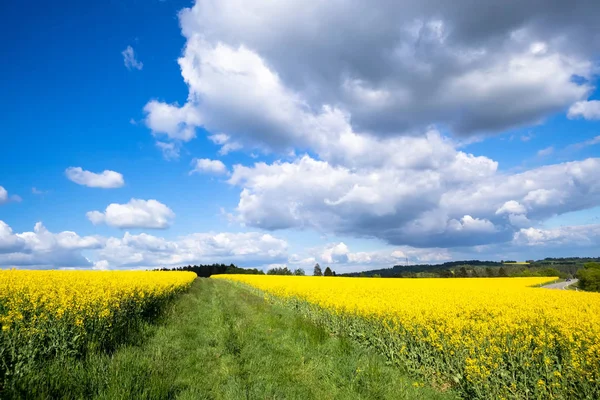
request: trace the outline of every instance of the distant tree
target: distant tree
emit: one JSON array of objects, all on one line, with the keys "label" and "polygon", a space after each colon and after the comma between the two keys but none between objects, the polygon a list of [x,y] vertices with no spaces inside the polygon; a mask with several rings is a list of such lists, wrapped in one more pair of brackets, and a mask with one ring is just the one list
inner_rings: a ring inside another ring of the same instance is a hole
[{"label": "distant tree", "polygon": [[375,274],[371,276],[374,278],[381,278],[381,275],[379,274]]},{"label": "distant tree", "polygon": [[505,269],[503,268],[505,267],[500,267],[499,271],[498,272],[498,276],[501,277],[508,277],[508,275]]},{"label": "distant tree", "polygon": [[479,273],[477,269],[473,269],[472,271],[471,269],[471,274],[469,274],[473,277],[479,277]]},{"label": "distant tree", "polygon": [[364,273],[366,272],[361,272],[359,275],[359,277],[366,277],[368,276]]},{"label": "distant tree", "polygon": [[324,276],[333,276],[332,270],[328,267],[327,266],[324,272]]},{"label": "distant tree", "polygon": [[294,271],[294,275],[299,276],[305,276],[305,271],[301,268],[299,268]]},{"label": "distant tree", "polygon": [[456,275],[457,277],[464,278],[469,276],[466,267],[462,266],[458,271]]},{"label": "distant tree", "polygon": [[454,277],[454,273],[450,270],[448,269],[444,269],[440,271],[439,275],[443,278],[450,278]]},{"label": "distant tree", "polygon": [[486,272],[486,276],[491,277],[492,277],[496,276],[495,272],[491,267],[487,267],[485,271]]},{"label": "distant tree", "polygon": [[561,277],[566,274],[564,274],[559,271],[555,268],[547,267],[549,268],[544,268],[539,271],[539,275],[541,276],[552,277]]},{"label": "distant tree", "polygon": [[286,267],[277,267],[275,268],[270,269],[267,271],[267,275],[291,275],[293,274],[291,270],[290,270]]},{"label": "distant tree", "polygon": [[582,289],[587,291],[591,291],[600,292],[600,263],[596,262],[590,262],[584,264],[584,268],[579,270],[577,273],[577,276],[579,280],[578,286]]},{"label": "distant tree", "polygon": [[317,262],[314,267],[314,270],[313,275],[316,276],[322,276],[323,274],[320,266]]}]

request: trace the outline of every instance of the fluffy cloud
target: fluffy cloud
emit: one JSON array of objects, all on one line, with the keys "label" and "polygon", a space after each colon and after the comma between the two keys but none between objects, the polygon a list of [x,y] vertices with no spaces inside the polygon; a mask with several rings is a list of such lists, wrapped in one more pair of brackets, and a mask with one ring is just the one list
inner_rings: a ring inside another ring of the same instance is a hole
[{"label": "fluffy cloud", "polygon": [[583,118],[589,120],[600,120],[600,101],[596,100],[591,101],[581,101],[577,102],[570,107],[568,111],[568,117],[572,119]]},{"label": "fluffy cloud", "polygon": [[373,251],[354,252],[343,242],[331,243],[319,248],[308,249],[308,255],[304,257],[294,254],[289,258],[288,263],[291,268],[304,268],[309,274],[316,261],[323,267],[328,266],[339,273],[350,272],[372,269],[390,268],[394,265],[405,264],[407,258],[411,264],[418,263],[434,263],[446,261],[452,259],[451,253],[446,249],[440,249],[436,248],[426,249],[415,248],[406,246]]},{"label": "fluffy cloud", "polygon": [[193,168],[190,172],[190,174],[197,173],[205,173],[221,175],[223,174],[227,174],[228,172],[227,168],[224,163],[219,160],[203,159],[194,159],[192,163]]},{"label": "fluffy cloud", "polygon": [[255,232],[237,233],[197,233],[181,237],[173,241],[143,233],[135,236],[126,231],[122,238],[94,236],[80,236],[74,232],[51,233],[40,223],[36,224],[33,232],[14,233],[6,223],[0,220],[0,267],[26,266],[36,268],[91,267],[96,269],[119,268],[134,268],[168,266],[179,266],[196,263],[231,262],[241,265],[255,267],[287,260],[287,242],[268,234]]},{"label": "fluffy cloud", "polygon": [[90,187],[103,188],[107,189],[112,188],[118,188],[124,186],[124,180],[123,175],[117,172],[109,170],[105,170],[101,173],[95,173],[84,170],[80,167],[70,167],[65,170],[65,173],[68,179],[78,184]]},{"label": "fluffy cloud", "polygon": [[[418,132],[433,123],[447,126],[458,135],[497,131],[516,126],[537,123],[547,115],[564,110],[570,105],[587,97],[592,88],[593,58],[599,49],[589,37],[598,37],[600,30],[595,22],[600,7],[582,0],[566,13],[558,3],[541,6],[533,0],[504,14],[488,4],[474,7],[470,1],[455,2],[450,6],[431,1],[371,2],[364,1],[316,2],[307,7],[305,2],[268,3],[254,0],[240,4],[238,0],[197,0],[194,6],[180,12],[180,25],[187,40],[183,56],[179,59],[182,75],[189,88],[188,102],[181,106],[153,101],[146,106],[148,126],[154,131],[189,140],[198,126],[228,135],[239,144],[277,149],[302,146],[318,137],[322,130],[331,130],[331,115],[345,114],[353,130],[381,136],[395,136]],[[160,127],[154,119],[169,121]]]},{"label": "fluffy cloud", "polygon": [[[466,246],[510,241],[514,232],[526,223],[540,222],[553,215],[580,210],[600,205],[600,184],[596,178],[596,171],[600,166],[600,158],[541,167],[518,174],[497,173],[491,160],[474,158],[461,152],[456,152],[432,165],[417,163],[393,167],[381,157],[384,168],[352,168],[337,166],[305,156],[293,162],[257,163],[253,167],[235,166],[229,183],[241,187],[240,201],[233,218],[247,225],[273,230],[287,228],[314,228],[322,231],[380,238],[391,244],[424,247]],[[526,212],[528,216],[519,218],[515,216]]]},{"label": "fluffy cloud", "polygon": [[97,257],[107,261],[108,265],[128,267],[166,265],[167,266],[179,266],[192,263],[233,262],[240,265],[253,266],[258,266],[274,262],[279,262],[287,260],[287,243],[283,240],[270,235],[255,232],[245,233],[198,233],[184,236],[172,241],[146,234],[134,235],[126,233],[122,239],[114,238],[108,239],[105,247],[97,253]]},{"label": "fluffy cloud", "polygon": [[561,227],[550,229],[544,229],[532,228],[522,229],[515,233],[513,244],[518,246],[541,247],[545,249],[549,247],[559,248],[570,247],[578,248],[585,247],[597,248],[600,244],[600,225],[597,224],[593,225],[586,225]]},{"label": "fluffy cloud", "polygon": [[55,234],[48,231],[41,222],[36,223],[33,232],[13,233],[12,229],[4,222],[0,220],[0,266],[22,266],[42,268],[67,267],[89,267],[93,264],[80,253],[84,250],[98,249],[103,246],[103,239],[95,236],[89,236],[81,237],[74,232],[66,231]]},{"label": "fluffy cloud", "polygon": [[197,110],[190,105],[184,105],[183,107],[162,103],[154,100],[145,105],[144,110],[147,114],[145,122],[155,135],[165,134],[170,139],[183,141],[186,142],[196,137],[195,128],[201,124],[199,115]]},{"label": "fluffy cloud", "polygon": [[127,46],[127,47],[121,54],[123,55],[124,63],[127,69],[132,70],[130,69],[134,69],[141,70],[143,67],[143,63],[137,60],[136,57],[134,50],[131,46]]},{"label": "fluffy cloud", "polygon": [[[146,123],[153,133],[175,142],[190,141],[200,126],[212,133],[208,138],[221,147],[221,154],[244,148],[286,155],[285,161],[234,167],[228,182],[240,189],[240,200],[231,218],[246,225],[265,229],[310,228],[326,232],[382,239],[390,244],[424,248],[478,246],[510,242],[517,231],[534,227],[550,216],[600,205],[600,192],[594,170],[600,166],[598,159],[546,166],[519,173],[498,172],[498,162],[458,150],[457,137],[497,132],[514,127],[541,123],[544,118],[588,98],[593,87],[595,55],[600,51],[600,28],[596,22],[600,5],[581,0],[566,13],[562,2],[543,3],[533,0],[509,9],[465,1],[442,4],[436,1],[367,2],[362,0],[334,2],[275,2],[227,0],[197,0],[194,6],[178,14],[186,44],[179,63],[189,94],[183,105],[152,100],[145,106]],[[454,139],[442,136],[437,130],[448,132]]]},{"label": "fluffy cloud", "polygon": [[174,213],[170,208],[156,200],[149,200],[131,199],[128,203],[124,204],[111,203],[104,212],[95,211],[91,211],[86,214],[87,218],[95,225],[104,223],[110,226],[121,228],[138,228],[165,229],[169,227],[175,217]]}]

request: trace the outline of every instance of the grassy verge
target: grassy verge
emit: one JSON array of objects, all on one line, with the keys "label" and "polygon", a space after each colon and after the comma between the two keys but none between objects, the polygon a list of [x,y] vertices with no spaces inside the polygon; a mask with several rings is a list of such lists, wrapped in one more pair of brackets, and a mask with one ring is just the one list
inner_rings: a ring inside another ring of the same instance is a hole
[{"label": "grassy verge", "polygon": [[166,399],[170,398],[193,399],[401,399],[445,399],[454,397],[452,393],[440,393],[429,387],[417,384],[396,367],[387,364],[385,358],[371,350],[356,345],[347,338],[330,335],[326,329],[304,319],[292,310],[269,304],[259,297],[227,282],[199,278],[189,291],[176,301],[165,320],[158,326],[147,326],[142,344],[124,346],[111,355],[93,354],[82,360],[63,360],[47,364],[34,374],[21,378],[11,393],[0,393],[1,398],[29,398]]}]

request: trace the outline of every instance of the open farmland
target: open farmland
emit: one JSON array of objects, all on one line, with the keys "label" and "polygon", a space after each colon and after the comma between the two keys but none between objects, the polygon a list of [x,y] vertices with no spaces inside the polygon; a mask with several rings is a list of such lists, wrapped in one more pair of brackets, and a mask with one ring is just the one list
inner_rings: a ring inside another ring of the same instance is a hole
[{"label": "open farmland", "polygon": [[472,398],[600,398],[600,294],[539,289],[530,287],[549,281],[553,278],[529,278],[385,280],[381,279],[230,275],[221,275],[216,277],[249,285],[272,301],[285,304],[317,323],[327,326],[330,331],[353,338],[384,353],[391,360],[439,386],[455,387],[464,397]]}]

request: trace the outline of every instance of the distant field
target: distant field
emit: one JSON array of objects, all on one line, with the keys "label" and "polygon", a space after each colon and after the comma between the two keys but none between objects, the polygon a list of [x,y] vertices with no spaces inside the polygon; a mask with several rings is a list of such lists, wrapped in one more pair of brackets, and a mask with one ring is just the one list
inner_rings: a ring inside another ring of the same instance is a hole
[{"label": "distant field", "polygon": [[326,328],[312,322],[286,307],[270,304],[257,295],[223,280],[196,279],[189,290],[178,297],[166,311],[160,323],[147,325],[134,342],[120,346],[114,352],[94,351],[83,357],[61,356],[38,364],[36,369],[10,379],[5,392],[0,385],[0,399],[149,399],[206,399],[229,400],[252,399],[346,400],[377,399],[403,399],[448,400],[458,398],[454,392],[436,390],[422,381],[409,377],[405,371],[387,363],[386,359],[373,349],[362,347],[345,337],[330,335]]},{"label": "distant field", "polygon": [[349,336],[366,345],[376,348],[396,363],[440,387],[453,387],[468,398],[600,398],[600,294],[568,291],[554,291],[531,287],[557,278],[392,279],[222,275],[214,278],[236,281],[265,294],[267,299],[285,304],[335,333]]},{"label": "distant field", "polygon": [[528,265],[531,263],[527,262],[505,262],[502,264],[507,265]]}]

